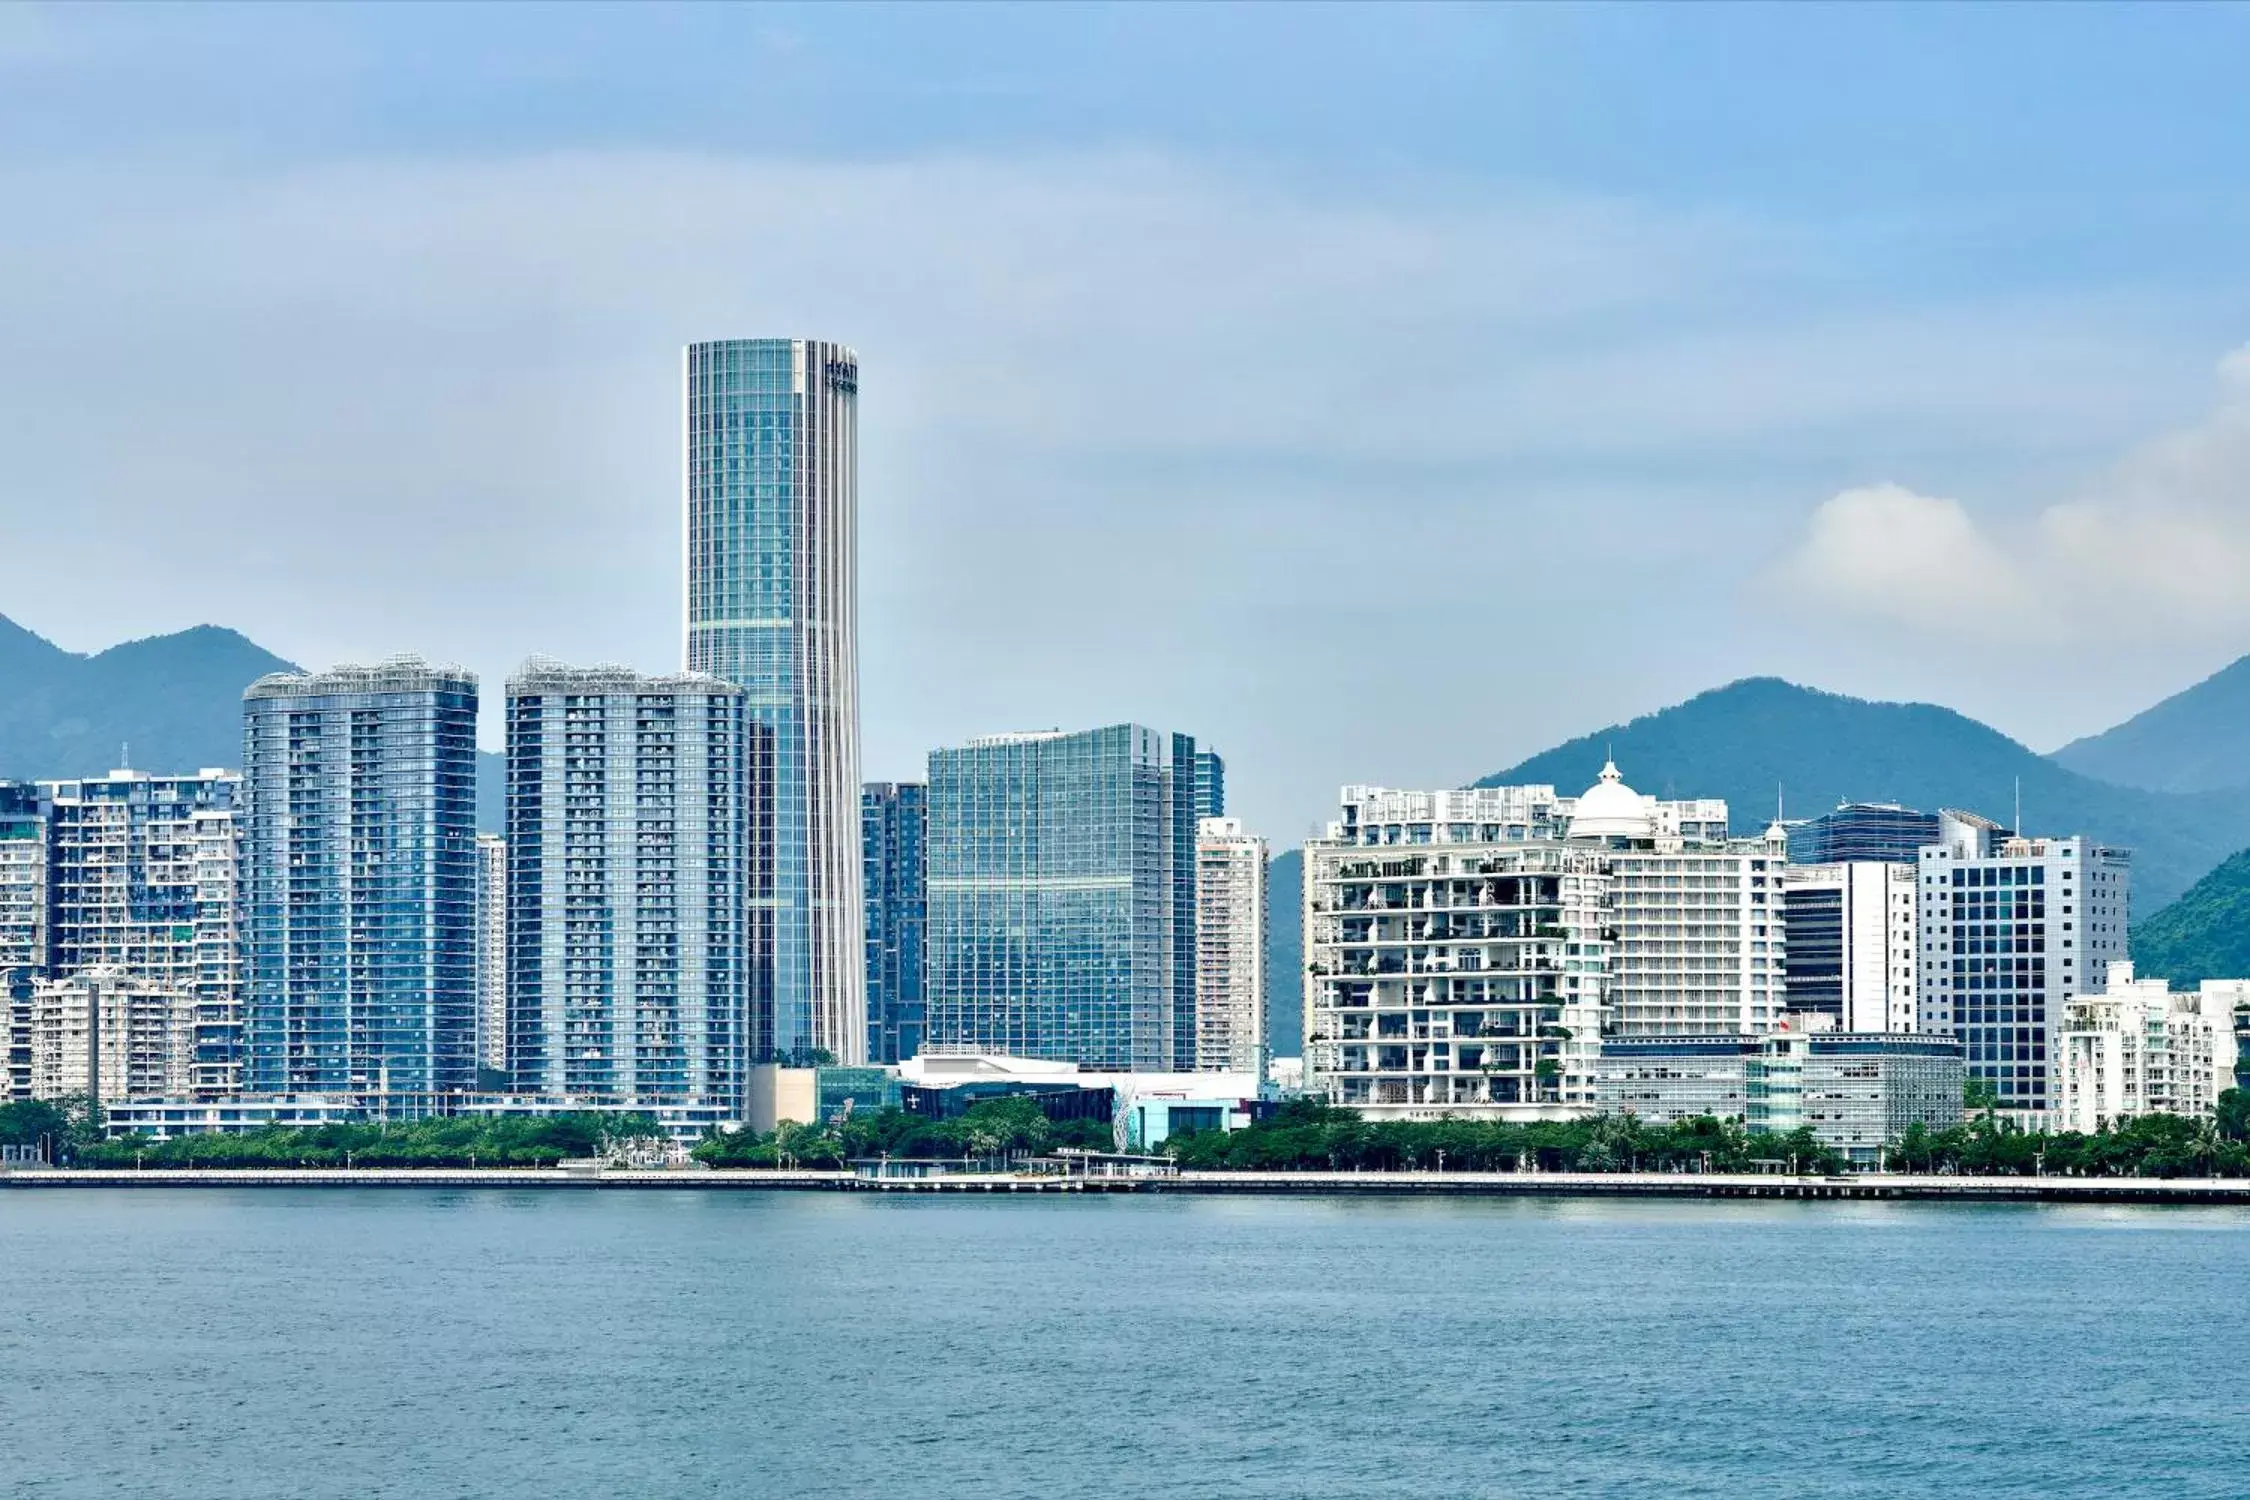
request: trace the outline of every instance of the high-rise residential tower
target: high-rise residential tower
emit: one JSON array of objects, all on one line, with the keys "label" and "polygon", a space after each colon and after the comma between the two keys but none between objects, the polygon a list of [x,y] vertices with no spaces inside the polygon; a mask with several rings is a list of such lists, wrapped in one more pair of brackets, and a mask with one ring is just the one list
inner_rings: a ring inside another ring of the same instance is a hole
[{"label": "high-rise residential tower", "polygon": [[476,909],[477,944],[476,977],[477,1036],[476,1047],[478,1068],[484,1072],[503,1073],[507,1070],[508,945],[507,940],[507,841],[499,835],[480,833],[476,837],[477,866]]},{"label": "high-rise residential tower", "polygon": [[246,828],[243,850],[246,1082],[252,1092],[420,1093],[468,1091],[476,1082],[476,869],[475,826],[477,679],[466,670],[407,656],[318,674],[278,673],[260,679],[244,693]]},{"label": "high-rise residential tower", "polygon": [[208,768],[192,775],[163,776],[121,769],[107,776],[40,783],[47,824],[47,925],[44,971],[58,982],[95,967],[113,969],[120,980],[181,995],[180,1089],[206,1100],[231,1094],[241,1086],[242,1036],[238,879],[242,778],[232,773]]},{"label": "high-rise residential tower", "polygon": [[801,1059],[822,1052],[848,1063],[864,1059],[867,1034],[856,701],[856,355],[845,346],[813,340],[751,339],[691,344],[684,354],[685,666],[743,686],[750,717],[771,733],[772,805],[755,837],[764,848],[750,897],[752,966],[770,974],[771,1008],[760,1006],[752,1045],[760,1058]]},{"label": "high-rise residential tower", "polygon": [[707,1103],[742,1109],[750,1056],[744,887],[748,872],[749,732],[743,690],[706,674],[645,677],[620,667],[573,668],[535,660],[508,682],[509,1073],[516,1089],[633,1105]]},{"label": "high-rise residential tower", "polygon": [[1246,1072],[1263,1077],[1266,1069],[1265,956],[1268,913],[1267,880],[1268,850],[1264,839],[1246,832],[1238,819],[1215,817],[1199,820],[1195,857],[1197,898],[1194,1063],[1195,1070]]},{"label": "high-rise residential tower", "polygon": [[882,1064],[898,1063],[920,1053],[925,1029],[924,966],[927,788],[921,783],[867,783],[861,799],[868,989],[868,1062]]},{"label": "high-rise residential tower", "polygon": [[1163,1071],[1192,1067],[1195,955],[1194,815],[1219,812],[1218,762],[1190,738],[1122,723],[1095,731],[997,735],[930,755],[927,868],[927,1039],[932,1048],[965,1046],[1102,1067]]},{"label": "high-rise residential tower", "polygon": [[37,787],[26,783],[0,782],[0,974],[11,970],[36,971],[44,966],[46,918],[46,824]]}]

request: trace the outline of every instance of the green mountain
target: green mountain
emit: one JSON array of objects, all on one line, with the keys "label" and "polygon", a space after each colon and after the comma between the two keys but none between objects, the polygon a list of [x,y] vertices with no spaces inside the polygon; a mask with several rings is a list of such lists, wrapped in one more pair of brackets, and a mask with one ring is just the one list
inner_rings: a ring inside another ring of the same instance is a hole
[{"label": "green mountain", "polygon": [[2250,978],[2250,848],[2225,860],[2174,902],[2131,928],[2131,952],[2138,975],[2168,979],[2175,988],[2192,987],[2207,978]]},{"label": "green mountain", "polygon": [[292,665],[230,630],[208,625],[125,643],[91,655],[69,652],[0,616],[0,779],[31,779],[103,774],[127,761],[136,768],[172,772],[239,765],[241,758],[241,692],[267,672],[290,670]]},{"label": "green mountain", "polygon": [[2067,768],[2105,781],[2157,791],[2190,792],[2250,786],[2250,657],[2244,657],[2212,676],[2104,732],[2074,742],[2053,753],[2052,758]]},{"label": "green mountain", "polygon": [[1754,832],[1769,820],[1782,793],[1791,816],[1811,816],[1844,800],[1885,800],[1928,809],[1951,807],[1977,811],[2012,825],[2019,789],[2024,828],[2052,835],[2079,834],[2134,849],[2134,909],[2154,913],[2235,851],[2250,845],[2250,792],[2162,793],[2114,785],[2080,774],[1959,713],[1933,705],[1873,702],[1807,689],[1773,678],[1753,678],[1707,692],[1684,703],[1569,742],[1479,781],[1478,785],[1549,783],[1572,795],[1591,784],[1610,753],[1634,789],[1667,797],[1727,798],[1737,832]]}]

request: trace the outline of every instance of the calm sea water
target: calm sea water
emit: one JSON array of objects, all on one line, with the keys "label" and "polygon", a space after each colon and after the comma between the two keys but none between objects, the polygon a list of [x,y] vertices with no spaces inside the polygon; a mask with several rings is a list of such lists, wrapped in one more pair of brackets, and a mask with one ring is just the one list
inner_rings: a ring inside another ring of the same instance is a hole
[{"label": "calm sea water", "polygon": [[1218,1199],[915,1201],[857,1196],[374,1191],[0,1192],[0,1493],[22,1497],[959,1497],[2237,1495],[2250,1494],[2250,1216],[2234,1211],[2001,1207]]}]

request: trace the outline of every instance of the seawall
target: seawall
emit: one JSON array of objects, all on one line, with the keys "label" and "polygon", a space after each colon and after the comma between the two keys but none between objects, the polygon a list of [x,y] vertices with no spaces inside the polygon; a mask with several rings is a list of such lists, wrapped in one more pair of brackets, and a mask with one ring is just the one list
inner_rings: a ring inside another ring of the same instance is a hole
[{"label": "seawall", "polygon": [[874,1180],[843,1172],[762,1170],[506,1169],[55,1170],[0,1169],[0,1190],[237,1188],[472,1189],[602,1191],[813,1191],[959,1195],[1167,1194],[1726,1198],[1850,1201],[2017,1202],[2230,1205],[2250,1206],[2250,1180],[1862,1175],[1826,1177],[1768,1175],[1419,1172],[1193,1172],[1161,1177],[1071,1177],[1002,1174]]}]

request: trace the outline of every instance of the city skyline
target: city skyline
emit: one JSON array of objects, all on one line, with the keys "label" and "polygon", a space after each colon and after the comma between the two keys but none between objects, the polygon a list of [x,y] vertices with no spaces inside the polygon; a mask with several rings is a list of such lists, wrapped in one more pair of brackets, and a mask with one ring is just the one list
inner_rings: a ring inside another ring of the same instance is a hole
[{"label": "city skyline", "polygon": [[[246,544],[193,575],[122,556],[119,589],[89,600],[57,574],[16,579],[0,610],[79,648],[216,619],[307,664],[421,649],[500,680],[525,654],[677,665],[675,350],[690,339],[777,331],[843,339],[877,367],[862,436],[864,779],[913,778],[926,748],[997,730],[1114,720],[1199,724],[1237,761],[1236,810],[1285,845],[1325,817],[1342,781],[1456,785],[1561,737],[1754,672],[1870,697],[1951,702],[2045,749],[2239,656],[2250,637],[2193,568],[2178,590],[2147,587],[2147,557],[2228,564],[2243,404],[2226,356],[2250,334],[2250,304],[2222,248],[2238,238],[2229,57],[2243,22],[2208,12],[1807,12],[1773,20],[1450,11],[1304,13],[1280,42],[1244,17],[1068,11],[1026,27],[802,9],[677,15],[693,58],[638,40],[618,17],[322,12],[13,12],[0,31],[0,164],[24,209],[0,303],[19,353],[0,365],[13,486],[0,546],[35,547],[48,509],[130,536],[178,506]],[[1522,607],[1569,613],[1604,670],[1556,675],[1528,698],[1454,697],[1383,667],[1402,636],[1481,629],[1503,558],[1530,556],[1505,582]],[[2017,558],[2071,579],[2088,545],[2128,574],[2060,623],[2025,603]],[[1837,556],[1910,529],[1965,570],[1847,579]],[[1420,107],[1339,124],[1330,101],[1405,89]],[[1379,710],[1323,725],[1317,704],[1348,675]],[[382,65],[411,59],[422,109],[404,110]],[[1411,592],[1346,586],[1376,556]],[[286,141],[244,125],[257,110],[298,122]],[[702,82],[658,87],[656,53]],[[1899,111],[1882,80],[1925,83]],[[156,441],[103,441],[119,421]],[[2073,692],[2040,686],[2066,660]]]}]

